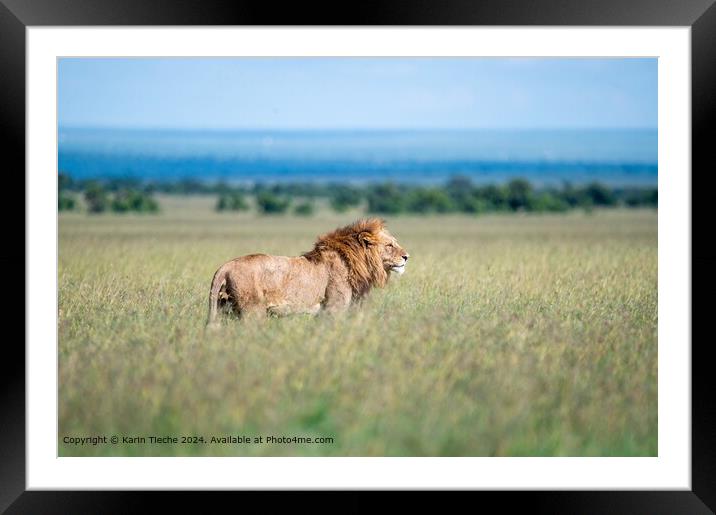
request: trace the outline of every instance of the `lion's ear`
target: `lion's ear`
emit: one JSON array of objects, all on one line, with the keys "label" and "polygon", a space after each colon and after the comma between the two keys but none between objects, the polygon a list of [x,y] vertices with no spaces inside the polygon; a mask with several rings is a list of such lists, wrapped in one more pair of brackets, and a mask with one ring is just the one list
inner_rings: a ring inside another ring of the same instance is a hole
[{"label": "lion's ear", "polygon": [[358,239],[361,243],[363,245],[366,247],[370,246],[374,244],[375,244],[375,238],[373,234],[371,232],[367,231],[363,231],[358,234]]}]

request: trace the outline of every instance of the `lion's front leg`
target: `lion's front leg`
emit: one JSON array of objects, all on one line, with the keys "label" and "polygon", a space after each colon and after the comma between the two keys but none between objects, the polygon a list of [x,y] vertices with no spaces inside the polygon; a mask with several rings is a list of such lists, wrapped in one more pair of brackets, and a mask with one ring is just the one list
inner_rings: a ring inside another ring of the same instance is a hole
[{"label": "lion's front leg", "polygon": [[322,306],[325,312],[332,314],[342,312],[346,310],[350,304],[352,299],[352,291],[348,285],[329,284],[326,290],[326,294]]}]

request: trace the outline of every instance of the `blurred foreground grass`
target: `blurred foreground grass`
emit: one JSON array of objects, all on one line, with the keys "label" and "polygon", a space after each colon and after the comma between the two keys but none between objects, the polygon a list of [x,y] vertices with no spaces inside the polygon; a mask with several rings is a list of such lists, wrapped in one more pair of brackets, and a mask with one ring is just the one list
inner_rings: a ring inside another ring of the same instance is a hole
[{"label": "blurred foreground grass", "polygon": [[[654,456],[657,452],[657,219],[655,210],[599,211],[592,214],[410,217],[387,218],[389,227],[412,256],[406,272],[340,319],[295,317],[250,324],[231,321],[216,334],[204,335],[208,290],[214,270],[228,259],[254,251],[293,256],[309,249],[317,235],[354,220],[355,214],[336,215],[322,211],[314,218],[214,214],[210,199],[163,198],[161,215],[92,216],[62,213],[59,224],[59,455],[86,455],[551,456]],[[108,444],[76,446],[63,443],[63,436],[146,436],[265,436],[333,437],[333,444]]]}]

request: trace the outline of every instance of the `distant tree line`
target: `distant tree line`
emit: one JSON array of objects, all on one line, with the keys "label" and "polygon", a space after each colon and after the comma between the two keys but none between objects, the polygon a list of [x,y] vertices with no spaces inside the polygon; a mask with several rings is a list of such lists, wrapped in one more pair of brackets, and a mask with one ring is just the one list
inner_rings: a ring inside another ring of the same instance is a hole
[{"label": "distant tree line", "polygon": [[84,199],[88,213],[100,213],[110,211],[117,213],[135,212],[140,213],[155,213],[159,211],[159,205],[150,192],[138,185],[112,181],[100,181],[92,180],[77,182],[72,180],[68,175],[60,173],[58,179],[59,190],[58,195],[58,209],[63,212],[77,209],[76,197],[81,194]]},{"label": "distant tree line", "polygon": [[309,216],[315,212],[315,199],[324,199],[335,212],[364,207],[368,213],[385,214],[413,213],[418,214],[444,213],[535,212],[562,212],[577,208],[588,210],[598,207],[658,207],[657,187],[609,187],[598,182],[581,185],[565,183],[558,187],[553,186],[537,188],[525,179],[515,178],[503,184],[476,184],[464,176],[452,177],[446,184],[433,186],[386,183],[355,185],[335,183],[286,183],[242,185],[233,185],[223,182],[210,183],[193,180],[183,180],[171,182],[143,182],[136,179],[109,179],[101,181],[75,181],[65,174],[60,174],[59,210],[71,210],[77,208],[72,194],[83,194],[89,212],[116,211],[154,212],[159,208],[152,195],[157,192],[169,194],[212,194],[217,196],[216,211],[247,211],[251,209],[250,196],[254,201],[255,209],[261,214],[281,214],[291,211],[296,215]]},{"label": "distant tree line", "polygon": [[525,179],[513,179],[502,185],[475,185],[467,177],[453,177],[442,187],[418,187],[404,189],[390,183],[374,186],[365,193],[369,211],[379,213],[448,213],[453,212],[474,213],[521,211],[534,212],[562,212],[575,208],[591,209],[595,207],[658,207],[658,194],[656,188],[610,188],[598,182],[577,186],[567,183],[558,188],[552,187],[537,189]]}]

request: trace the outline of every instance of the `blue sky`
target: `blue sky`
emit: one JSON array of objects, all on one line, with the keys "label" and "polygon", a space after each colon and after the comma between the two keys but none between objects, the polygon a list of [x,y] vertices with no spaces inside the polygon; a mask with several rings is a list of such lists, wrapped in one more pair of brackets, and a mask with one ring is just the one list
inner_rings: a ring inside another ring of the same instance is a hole
[{"label": "blue sky", "polygon": [[366,129],[509,128],[657,128],[657,59],[433,58],[131,58],[127,59],[65,58],[58,62],[58,120],[61,127],[113,127],[207,129]]}]

